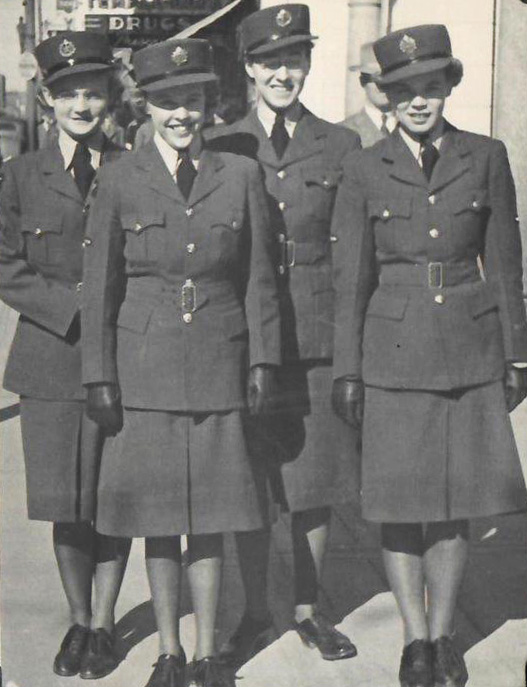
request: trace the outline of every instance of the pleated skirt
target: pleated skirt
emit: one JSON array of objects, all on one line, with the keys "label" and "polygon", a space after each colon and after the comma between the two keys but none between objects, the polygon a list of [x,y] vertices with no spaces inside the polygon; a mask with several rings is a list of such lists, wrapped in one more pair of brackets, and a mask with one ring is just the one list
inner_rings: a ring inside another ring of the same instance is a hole
[{"label": "pleated skirt", "polygon": [[28,518],[35,520],[62,522],[92,521],[95,515],[96,493],[102,438],[99,427],[86,416],[84,401],[65,401],[45,400],[22,396],[20,402],[21,431],[26,472]]},{"label": "pleated skirt", "polygon": [[240,411],[196,414],[124,408],[123,428],[116,436],[106,439],[101,463],[96,528],[103,534],[119,536],[140,537],[216,533],[259,529],[268,521],[268,494],[265,477],[261,465],[251,457],[247,447],[245,418]]},{"label": "pleated skirt", "polygon": [[527,505],[527,492],[501,381],[485,385],[447,392],[435,392],[366,388],[363,434],[362,475],[362,512],[365,519],[378,522],[427,522],[487,516],[524,510]]}]

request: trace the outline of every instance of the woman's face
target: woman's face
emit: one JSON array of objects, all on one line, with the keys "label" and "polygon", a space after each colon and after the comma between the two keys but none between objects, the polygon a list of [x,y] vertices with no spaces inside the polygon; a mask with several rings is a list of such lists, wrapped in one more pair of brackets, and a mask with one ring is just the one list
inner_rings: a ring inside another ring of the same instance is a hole
[{"label": "woman's face", "polygon": [[446,99],[450,94],[452,86],[447,77],[444,69],[421,75],[417,75],[384,87],[392,108],[402,128],[414,136],[424,136],[432,132],[441,120]]},{"label": "woman's face", "polygon": [[49,105],[53,108],[58,127],[64,131],[75,140],[85,139],[96,133],[100,128],[106,116],[109,99],[109,78],[108,74],[92,73],[73,74],[60,79],[44,91],[45,98]]},{"label": "woman's face", "polygon": [[295,103],[298,99],[310,70],[310,55],[304,44],[274,51],[270,53],[253,57],[251,62],[246,63],[245,68],[248,75],[254,82],[256,90],[270,108],[276,111],[286,109]]},{"label": "woman's face", "polygon": [[206,102],[204,84],[187,84],[152,93],[147,94],[147,110],[151,117],[156,132],[175,150],[187,148],[191,143],[203,125]]}]

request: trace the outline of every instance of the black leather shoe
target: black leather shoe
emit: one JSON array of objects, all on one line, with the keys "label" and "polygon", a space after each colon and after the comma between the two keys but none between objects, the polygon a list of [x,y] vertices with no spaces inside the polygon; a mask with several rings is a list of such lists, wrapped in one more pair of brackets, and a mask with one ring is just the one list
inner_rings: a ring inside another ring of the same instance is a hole
[{"label": "black leather shoe", "polygon": [[103,628],[99,628],[91,631],[89,637],[86,649],[81,661],[80,676],[83,679],[100,679],[110,674],[117,666],[119,662],[114,649],[114,638]]},{"label": "black leather shoe", "polygon": [[317,648],[320,652],[323,659],[332,661],[355,657],[357,654],[357,649],[351,642],[348,637],[340,632],[327,620],[321,616],[315,616],[304,620],[299,623],[294,622],[293,626],[299,635],[303,643],[310,648]]},{"label": "black leather shoe", "polygon": [[465,662],[462,655],[458,652],[451,639],[447,636],[443,636],[432,642],[433,667],[434,687],[464,687],[468,679],[468,673]]},{"label": "black leather shoe", "polygon": [[207,657],[197,661],[195,660],[189,665],[189,676],[188,687],[235,687],[235,675],[233,669],[222,662],[216,657]]},{"label": "black leather shoe", "polygon": [[401,687],[434,687],[432,668],[432,650],[431,643],[427,640],[415,640],[405,647],[402,655],[399,673],[399,678]]},{"label": "black leather shoe", "polygon": [[178,656],[167,654],[162,654],[154,665],[154,671],[145,687],[184,687],[185,683],[185,676],[186,656],[182,649]]},{"label": "black leather shoe", "polygon": [[53,669],[54,673],[60,676],[67,677],[76,675],[80,671],[81,660],[87,643],[90,629],[75,623],[67,632],[63,640],[59,651],[54,660]]},{"label": "black leather shoe", "polygon": [[254,619],[250,615],[245,614],[236,630],[226,643],[221,648],[218,657],[222,662],[232,665],[242,665],[250,659],[259,649],[265,646],[266,635],[272,627],[272,619],[270,615],[263,619]]}]

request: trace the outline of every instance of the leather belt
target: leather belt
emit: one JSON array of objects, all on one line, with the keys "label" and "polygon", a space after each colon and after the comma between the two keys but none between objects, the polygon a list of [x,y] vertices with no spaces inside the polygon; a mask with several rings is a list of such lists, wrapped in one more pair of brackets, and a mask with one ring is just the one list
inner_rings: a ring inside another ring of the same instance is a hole
[{"label": "leather belt", "polygon": [[280,249],[280,263],[279,270],[281,274],[285,273],[286,269],[291,268],[298,264],[311,264],[328,252],[329,248],[329,242],[301,242],[286,238],[285,234],[279,234],[278,238]]},{"label": "leather belt", "polygon": [[439,289],[449,286],[454,286],[464,283],[478,281],[482,279],[477,263],[471,262],[454,263],[432,262],[425,264],[386,264],[381,266],[379,277],[380,284],[422,286],[434,289]]}]

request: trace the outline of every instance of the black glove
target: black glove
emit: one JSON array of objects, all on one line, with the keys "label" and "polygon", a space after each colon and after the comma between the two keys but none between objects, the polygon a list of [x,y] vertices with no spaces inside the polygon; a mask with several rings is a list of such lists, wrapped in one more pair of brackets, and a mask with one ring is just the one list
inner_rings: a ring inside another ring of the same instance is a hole
[{"label": "black glove", "polygon": [[364,386],[361,380],[353,380],[346,377],[337,378],[333,383],[332,394],[332,405],[336,414],[348,424],[357,429],[361,427],[363,419],[364,405]]},{"label": "black glove", "polygon": [[250,369],[247,384],[247,399],[249,411],[251,415],[259,415],[267,413],[272,409],[273,401],[276,395],[276,376],[275,369],[270,366],[258,365]]},{"label": "black glove", "polygon": [[91,419],[102,427],[110,432],[118,432],[122,425],[122,409],[119,388],[114,384],[101,383],[88,386],[86,409],[87,414]]},{"label": "black glove", "polygon": [[506,371],[504,380],[506,405],[509,412],[511,412],[527,397],[527,369],[523,368],[517,368],[512,365],[508,365]]}]

